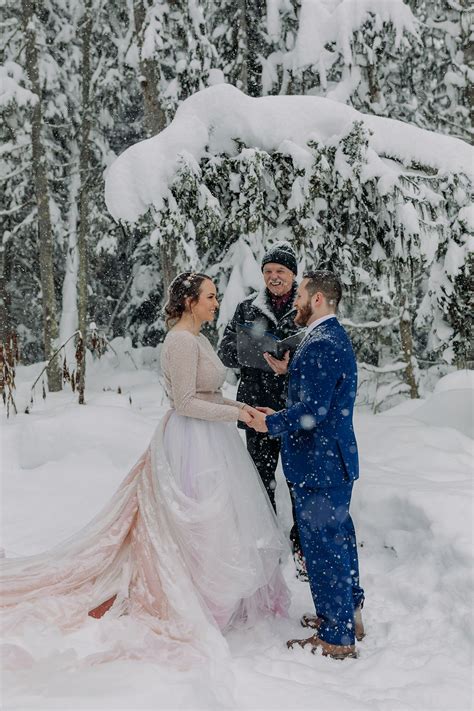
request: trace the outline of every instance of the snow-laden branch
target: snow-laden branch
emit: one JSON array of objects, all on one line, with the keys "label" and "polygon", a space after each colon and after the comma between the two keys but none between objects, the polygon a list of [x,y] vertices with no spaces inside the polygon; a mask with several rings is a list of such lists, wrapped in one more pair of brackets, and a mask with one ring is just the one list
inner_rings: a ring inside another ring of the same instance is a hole
[{"label": "snow-laden branch", "polygon": [[327,46],[335,46],[347,66],[357,65],[357,59],[353,56],[352,45],[353,35],[361,29],[371,16],[376,17],[379,24],[392,27],[395,33],[394,44],[397,49],[405,32],[417,38],[417,21],[407,4],[400,0],[343,0],[334,6],[330,7],[320,0],[302,0],[300,14],[298,31],[293,51],[288,53],[285,61],[291,69],[295,70],[314,65],[321,72],[320,62],[324,60]]},{"label": "snow-laden branch", "polygon": [[408,168],[415,165],[434,169],[441,174],[452,172],[472,172],[474,150],[461,140],[422,129],[400,121],[361,113],[350,107],[326,98],[311,96],[271,96],[251,98],[229,84],[219,84],[196,93],[181,104],[171,124],[156,136],[132,145],[113,162],[106,174],[105,194],[107,207],[115,219],[133,223],[150,208],[161,209],[179,165],[180,156],[184,153],[198,165],[207,150],[212,154],[226,153],[236,154],[236,138],[251,148],[260,148],[269,152],[281,151],[290,142],[305,150],[310,139],[323,144],[336,145],[355,121],[362,121],[371,133],[369,140],[372,158],[370,170],[379,177],[386,177],[392,181],[399,177],[394,168],[381,160],[381,156],[389,155]]},{"label": "snow-laden branch", "polygon": [[406,362],[400,362],[392,363],[382,366],[374,366],[363,362],[358,363],[359,368],[370,372],[379,374],[388,373],[400,372],[406,370]]},{"label": "snow-laden branch", "polygon": [[345,326],[350,328],[367,329],[372,329],[385,328],[391,326],[399,322],[399,317],[398,317],[387,318],[383,318],[378,321],[373,321],[361,322],[357,323],[347,318],[340,319],[341,323]]}]

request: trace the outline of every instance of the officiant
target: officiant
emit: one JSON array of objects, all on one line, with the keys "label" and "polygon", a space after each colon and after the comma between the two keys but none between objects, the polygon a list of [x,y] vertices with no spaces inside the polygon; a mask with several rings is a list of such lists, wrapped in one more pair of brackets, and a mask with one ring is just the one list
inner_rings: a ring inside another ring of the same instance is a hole
[{"label": "officiant", "polygon": [[[259,333],[269,333],[281,340],[296,333],[299,329],[294,322],[296,312],[293,306],[296,290],[297,262],[295,252],[288,242],[277,242],[264,254],[261,265],[264,284],[260,291],[239,303],[232,319],[226,327],[218,352],[223,363],[228,367],[240,370],[240,379],[238,388],[237,399],[250,405],[270,407],[278,411],[286,406],[288,353],[282,363],[281,373],[276,373],[270,368],[265,369],[246,366],[240,363],[237,345],[238,330],[242,325],[251,326]],[[273,506],[275,509],[275,475],[280,449],[280,439],[271,437],[265,433],[258,433],[244,425],[248,451],[253,460]],[[290,535],[296,555],[295,559],[300,572],[304,564],[299,566],[300,550],[298,534],[295,526]]]}]

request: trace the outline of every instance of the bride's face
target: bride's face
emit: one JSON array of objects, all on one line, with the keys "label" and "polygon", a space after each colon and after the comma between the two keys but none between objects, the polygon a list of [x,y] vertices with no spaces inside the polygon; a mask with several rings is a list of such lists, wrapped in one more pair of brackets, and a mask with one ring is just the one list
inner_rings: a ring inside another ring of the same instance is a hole
[{"label": "bride's face", "polygon": [[219,306],[216,289],[212,281],[208,280],[204,280],[201,285],[198,301],[191,305],[191,309],[196,319],[202,323],[207,322],[212,322],[214,319]]}]

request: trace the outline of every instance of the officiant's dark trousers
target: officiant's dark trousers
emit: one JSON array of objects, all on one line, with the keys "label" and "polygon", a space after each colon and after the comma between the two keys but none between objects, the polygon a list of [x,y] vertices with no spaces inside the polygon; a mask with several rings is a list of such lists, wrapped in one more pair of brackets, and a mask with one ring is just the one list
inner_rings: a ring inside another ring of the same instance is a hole
[{"label": "officiant's dark trousers", "polygon": [[[246,430],[247,449],[258,471],[272,505],[276,513],[275,496],[275,487],[276,485],[275,476],[280,450],[280,438],[273,438],[264,433],[259,433],[252,430]],[[289,488],[292,505],[292,511],[294,524],[290,533],[290,538],[295,553],[301,552],[301,545],[296,520],[295,506],[293,494],[291,487]]]}]

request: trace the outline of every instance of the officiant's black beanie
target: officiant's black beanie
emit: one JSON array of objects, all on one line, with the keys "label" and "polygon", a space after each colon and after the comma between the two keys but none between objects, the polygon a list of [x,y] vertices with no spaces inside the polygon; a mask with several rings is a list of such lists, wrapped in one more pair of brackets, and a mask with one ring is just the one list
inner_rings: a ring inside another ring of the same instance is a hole
[{"label": "officiant's black beanie", "polygon": [[264,267],[268,263],[275,263],[283,265],[290,270],[296,275],[298,270],[295,252],[289,243],[285,242],[277,242],[264,254],[261,264],[262,272]]}]

